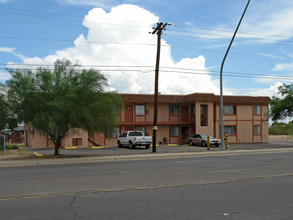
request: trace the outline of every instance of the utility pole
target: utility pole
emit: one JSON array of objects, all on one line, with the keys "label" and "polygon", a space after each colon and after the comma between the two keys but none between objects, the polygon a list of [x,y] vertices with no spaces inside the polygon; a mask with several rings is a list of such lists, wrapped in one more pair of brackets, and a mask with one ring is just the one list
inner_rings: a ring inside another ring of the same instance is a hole
[{"label": "utility pole", "polygon": [[220,120],[221,126],[220,124],[221,142],[221,149],[224,150],[224,132],[223,115],[224,115],[223,112],[224,105],[223,104],[223,69],[225,61],[231,47],[238,30],[245,14],[247,9],[250,2],[250,0],[248,0],[247,4],[244,11],[243,12],[236,29],[231,40],[229,45],[222,62],[220,72]]},{"label": "utility pole", "polygon": [[153,130],[153,135],[152,148],[152,152],[156,152],[156,148],[157,132],[158,128],[157,127],[157,123],[158,105],[158,88],[159,70],[160,56],[161,40],[161,36],[162,32],[167,25],[168,25],[167,23],[163,24],[162,22],[158,23],[157,22],[157,26],[152,33],[153,34],[157,34],[157,53],[156,62],[155,77],[155,81],[154,100],[154,111]]}]

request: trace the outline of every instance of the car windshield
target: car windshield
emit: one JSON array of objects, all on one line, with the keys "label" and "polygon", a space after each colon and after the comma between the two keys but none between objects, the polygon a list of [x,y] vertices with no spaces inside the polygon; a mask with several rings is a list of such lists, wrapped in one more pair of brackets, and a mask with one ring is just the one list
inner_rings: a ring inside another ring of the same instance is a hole
[{"label": "car windshield", "polygon": [[211,136],[213,135],[201,134],[202,139],[203,138],[207,138],[208,135],[210,139],[215,137]]}]

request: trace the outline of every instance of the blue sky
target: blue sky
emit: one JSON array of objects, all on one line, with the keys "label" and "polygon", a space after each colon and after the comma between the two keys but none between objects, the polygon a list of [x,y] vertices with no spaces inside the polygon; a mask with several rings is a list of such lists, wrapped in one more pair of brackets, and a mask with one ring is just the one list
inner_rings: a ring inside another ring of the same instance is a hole
[{"label": "blue sky", "polygon": [[[126,0],[122,1],[106,0],[41,0],[0,0],[0,82],[10,79],[5,67],[35,68],[40,65],[52,65],[56,59],[68,59],[73,63],[78,63],[87,68],[97,68],[108,77],[110,85],[109,89],[124,93],[153,93],[153,85],[156,54],[156,36],[149,33],[157,22],[166,22],[174,24],[167,27],[162,36],[161,69],[159,90],[163,93],[174,94],[185,94],[197,92],[207,92],[219,94],[219,71],[222,60],[230,40],[247,2],[246,0],[184,0],[180,1],[170,0]],[[224,69],[224,93],[238,95],[269,96],[277,95],[277,88],[283,83],[292,83],[293,57],[293,0],[251,0],[250,4],[225,64]]]}]

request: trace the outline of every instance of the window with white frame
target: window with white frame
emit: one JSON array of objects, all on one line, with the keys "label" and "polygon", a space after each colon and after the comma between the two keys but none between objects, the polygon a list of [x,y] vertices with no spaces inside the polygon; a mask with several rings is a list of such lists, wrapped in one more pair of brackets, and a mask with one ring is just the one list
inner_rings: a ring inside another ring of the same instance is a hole
[{"label": "window with white frame", "polygon": [[136,105],[136,115],[145,115],[145,105]]},{"label": "window with white frame", "polygon": [[107,129],[106,132],[106,137],[109,138],[115,138],[120,136],[120,128],[119,127],[117,128],[111,129]]},{"label": "window with white frame", "polygon": [[178,137],[179,135],[179,127],[171,127],[170,130],[170,136],[174,137]]},{"label": "window with white frame", "polygon": [[224,105],[223,112],[225,114],[236,114],[236,105]]},{"label": "window with white frame", "polygon": [[236,135],[236,126],[224,126],[224,134],[231,135]]},{"label": "window with white frame", "polygon": [[179,113],[179,106],[177,105],[170,105],[170,115],[178,115]]},{"label": "window with white frame", "polygon": [[261,114],[261,106],[257,105],[255,106],[254,107],[254,115],[258,115]]},{"label": "window with white frame", "polygon": [[254,128],[254,135],[260,135],[261,133],[261,126],[259,125],[255,125]]}]

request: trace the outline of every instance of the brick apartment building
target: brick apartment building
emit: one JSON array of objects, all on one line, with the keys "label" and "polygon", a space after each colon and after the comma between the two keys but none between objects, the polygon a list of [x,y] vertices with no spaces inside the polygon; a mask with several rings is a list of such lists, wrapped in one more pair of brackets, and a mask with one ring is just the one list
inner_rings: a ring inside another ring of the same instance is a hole
[{"label": "brick apartment building", "polygon": [[[218,138],[220,137],[220,97],[213,94],[204,94],[197,93],[186,95],[158,95],[158,121],[157,142],[162,143],[167,140],[167,143],[172,144],[183,143],[192,133],[210,134]],[[224,96],[224,133],[229,135],[229,143],[268,142],[268,128],[269,110],[268,105],[270,101],[270,97],[231,96]],[[154,95],[136,94],[120,94],[124,102],[124,108],[116,110],[119,118],[119,123],[117,128],[105,131],[105,133],[95,133],[91,136],[91,140],[105,146],[116,146],[117,141],[117,137],[125,131],[132,130],[138,130],[142,131],[147,135],[152,135],[153,125],[154,99]],[[88,142],[88,132],[79,130],[66,138],[63,145],[68,147],[72,146],[85,147],[93,145]],[[33,135],[26,129],[26,145],[33,147],[53,147],[53,144],[48,137],[40,136],[35,134]]]}]

